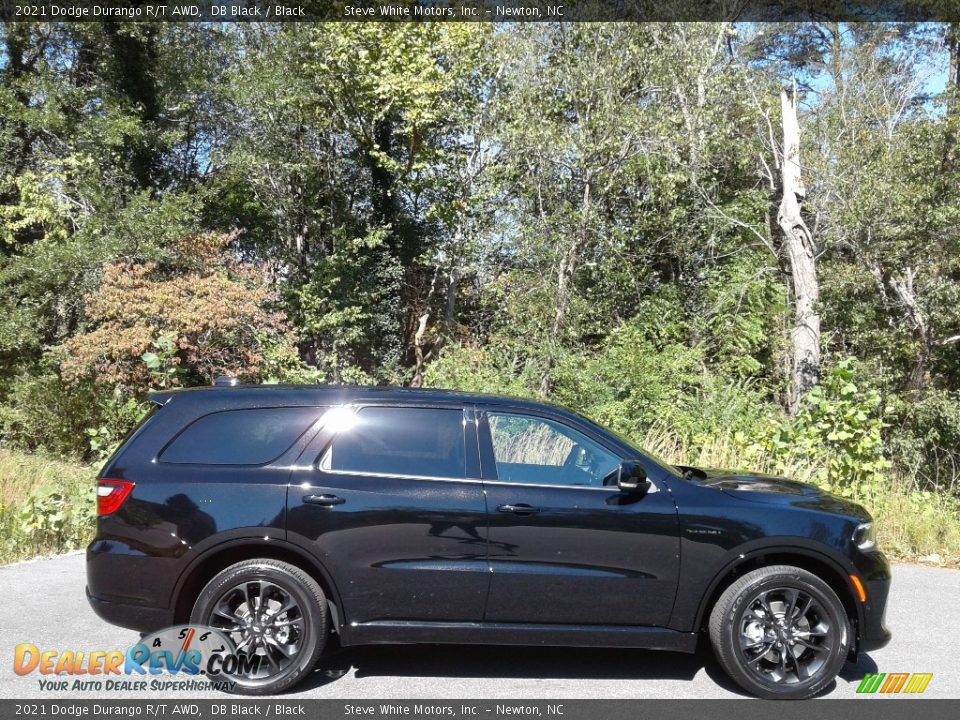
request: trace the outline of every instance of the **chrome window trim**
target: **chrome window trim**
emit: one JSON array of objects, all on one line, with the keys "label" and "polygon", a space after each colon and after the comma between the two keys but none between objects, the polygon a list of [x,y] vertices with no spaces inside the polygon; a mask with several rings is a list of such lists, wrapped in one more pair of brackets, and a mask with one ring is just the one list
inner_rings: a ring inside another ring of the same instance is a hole
[{"label": "chrome window trim", "polygon": [[[484,480],[484,484],[518,487],[544,488],[584,490],[589,490],[611,492],[621,492],[617,485],[603,486],[569,485],[526,483],[516,483],[518,482]],[[650,487],[645,494],[659,493],[659,489],[654,481],[650,480]]]},{"label": "chrome window trim", "polygon": [[[410,475],[375,472],[367,472],[340,470],[334,470],[323,467],[323,461],[328,455],[329,449],[312,468],[326,475],[341,475],[355,477],[367,477],[404,480],[421,480],[445,482],[457,482],[486,485],[495,485],[519,487],[601,491],[606,492],[619,492],[617,486],[601,486],[543,484],[485,480],[477,478],[461,478],[441,476]],[[651,479],[651,486],[647,494],[655,493],[660,490]]]},{"label": "chrome window trim", "polygon": [[482,484],[484,481],[478,478],[462,478],[439,476],[413,475],[394,474],[377,472],[367,472],[340,470],[333,470],[322,467],[319,463],[315,466],[316,470],[327,475],[341,475],[355,477],[366,477],[405,480],[423,480],[445,482],[459,482],[475,484],[478,483]]}]

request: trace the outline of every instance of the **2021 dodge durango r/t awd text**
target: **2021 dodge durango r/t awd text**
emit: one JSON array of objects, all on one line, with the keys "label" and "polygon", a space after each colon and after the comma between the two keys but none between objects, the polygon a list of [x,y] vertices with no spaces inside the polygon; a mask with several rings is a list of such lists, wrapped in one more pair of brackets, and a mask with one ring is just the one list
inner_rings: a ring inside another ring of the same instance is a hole
[{"label": "2021 dodge durango r/t awd text", "polygon": [[331,632],[343,646],[374,643],[475,643],[629,647],[691,652],[707,637],[725,671],[748,692],[765,698],[805,698],[826,689],[849,658],[886,644],[891,636],[883,621],[890,578],[888,563],[873,541],[871,518],[860,506],[808,485],[776,477],[668,465],[577,414],[532,401],[431,390],[284,386],[235,386],[159,392],[151,396],[155,409],[106,464],[98,481],[99,529],[87,552],[88,597],[97,613],[110,622],[147,633],[185,621],[219,629],[246,653],[259,656],[235,688],[247,694],[275,693],[291,687],[313,669]]}]

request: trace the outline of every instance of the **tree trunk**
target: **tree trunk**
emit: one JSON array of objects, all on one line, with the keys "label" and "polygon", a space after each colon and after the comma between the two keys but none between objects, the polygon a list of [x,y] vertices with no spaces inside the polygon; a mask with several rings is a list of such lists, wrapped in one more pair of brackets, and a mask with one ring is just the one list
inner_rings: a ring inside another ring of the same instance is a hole
[{"label": "tree trunk", "polygon": [[948,100],[950,113],[956,113],[959,99],[957,96],[960,91],[960,22],[953,22],[948,25],[946,41],[949,55],[949,74],[947,83],[948,89],[952,94]]},{"label": "tree trunk", "polygon": [[422,387],[423,383],[425,366],[422,342],[426,329],[427,323],[429,319],[429,312],[420,315],[418,322],[418,328],[415,333],[414,338],[414,343],[415,359],[416,363],[414,376],[410,383],[411,387]]},{"label": "tree trunk", "polygon": [[943,155],[941,165],[941,172],[945,175],[954,172],[957,140],[957,120],[960,115],[960,22],[953,22],[948,25],[946,37],[946,43],[949,55],[949,67],[947,83],[947,115],[946,132]]},{"label": "tree trunk", "polygon": [[893,276],[890,280],[890,285],[903,308],[905,314],[912,326],[914,334],[918,344],[918,351],[907,384],[907,389],[917,394],[922,393],[927,384],[929,363],[932,347],[931,336],[926,318],[916,299],[914,288],[914,272],[912,267],[908,267],[902,277]]},{"label": "tree trunk", "polygon": [[456,318],[457,295],[459,288],[460,273],[458,265],[464,253],[464,235],[463,224],[459,223],[456,228],[452,245],[452,249],[454,253],[450,268],[447,274],[447,282],[441,336],[449,338],[453,335]]},{"label": "tree trunk", "polygon": [[[593,176],[592,171],[587,171],[585,175],[579,228],[570,243],[560,262],[557,273],[557,305],[551,329],[553,341],[558,340],[565,324],[573,291],[572,283],[582,248],[586,246],[589,229],[589,217],[592,206],[592,190]],[[540,397],[547,397],[551,389],[551,377],[554,364],[552,356],[548,355],[538,391]]]},{"label": "tree trunk", "polygon": [[806,194],[799,160],[799,129],[796,106],[796,88],[791,92],[781,91],[783,137],[782,196],[777,219],[784,236],[784,244],[789,263],[794,305],[794,326],[791,332],[792,357],[790,391],[790,412],[796,414],[802,398],[818,381],[820,370],[820,344],[819,287],[813,238],[801,215],[800,199]]}]

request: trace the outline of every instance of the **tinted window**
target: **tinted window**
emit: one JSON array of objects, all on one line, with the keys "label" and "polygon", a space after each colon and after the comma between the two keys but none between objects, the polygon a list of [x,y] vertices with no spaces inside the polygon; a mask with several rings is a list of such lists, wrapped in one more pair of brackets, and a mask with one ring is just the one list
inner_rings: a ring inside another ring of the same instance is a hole
[{"label": "tinted window", "polygon": [[367,407],[359,411],[356,424],[338,435],[324,458],[321,467],[326,470],[435,477],[465,478],[465,460],[462,410],[456,409]]},{"label": "tinted window", "polygon": [[499,480],[519,483],[582,486],[602,486],[606,484],[615,484],[620,458],[574,429],[554,421],[536,417],[501,413],[488,413],[488,421]]},{"label": "tinted window", "polygon": [[161,454],[160,461],[171,463],[185,463],[249,465],[258,465],[274,460],[290,447],[318,418],[323,409],[312,407],[286,407],[227,411],[215,413],[200,418],[187,427]]}]

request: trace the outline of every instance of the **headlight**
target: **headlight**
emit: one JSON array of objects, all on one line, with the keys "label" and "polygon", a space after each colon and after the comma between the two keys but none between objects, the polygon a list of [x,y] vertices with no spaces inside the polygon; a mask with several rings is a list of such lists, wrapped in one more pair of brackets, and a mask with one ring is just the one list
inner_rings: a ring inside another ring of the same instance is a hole
[{"label": "headlight", "polygon": [[875,532],[873,522],[868,522],[858,525],[853,534],[853,543],[860,549],[866,551],[875,547]]}]

